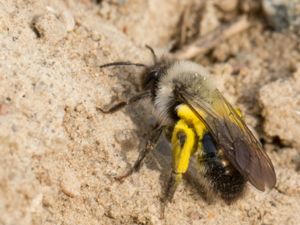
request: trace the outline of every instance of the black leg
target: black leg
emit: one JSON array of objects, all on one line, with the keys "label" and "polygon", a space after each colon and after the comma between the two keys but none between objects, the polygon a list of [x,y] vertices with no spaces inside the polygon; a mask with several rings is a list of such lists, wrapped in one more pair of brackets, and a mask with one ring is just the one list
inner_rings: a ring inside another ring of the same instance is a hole
[{"label": "black leg", "polygon": [[177,187],[179,183],[178,176],[180,176],[180,177],[182,176],[177,174],[173,171],[172,171],[170,176],[169,176],[165,191],[163,196],[162,201],[164,203],[171,202],[171,200],[172,200]]},{"label": "black leg", "polygon": [[166,185],[161,201],[161,218],[164,218],[165,209],[168,203],[172,201],[174,194],[177,188],[179,183],[181,182],[182,178],[182,174],[175,173],[172,169],[172,171],[170,175],[166,184]]},{"label": "black leg", "polygon": [[115,104],[113,104],[107,109],[103,109],[99,107],[95,108],[100,111],[106,114],[113,113],[121,109],[127,105],[134,103],[140,100],[150,96],[149,90],[145,92],[141,92],[132,97],[126,101],[122,101]]},{"label": "black leg", "polygon": [[155,128],[157,129],[153,129],[152,133],[145,147],[140,153],[137,160],[136,160],[134,164],[127,172],[122,175],[115,178],[116,180],[121,181],[122,181],[133,173],[138,171],[139,170],[144,159],[148,154],[148,153],[154,149],[160,136],[161,136],[162,130],[162,128]]}]

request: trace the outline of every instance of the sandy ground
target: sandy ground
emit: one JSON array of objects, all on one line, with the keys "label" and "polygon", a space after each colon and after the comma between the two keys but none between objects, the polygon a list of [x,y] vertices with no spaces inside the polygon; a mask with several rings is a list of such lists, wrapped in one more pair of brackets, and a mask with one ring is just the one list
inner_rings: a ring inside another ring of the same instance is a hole
[{"label": "sandy ground", "polygon": [[[201,9],[202,1],[158,0],[145,1],[131,0],[98,1],[82,0],[1,0],[0,5],[0,210],[0,224],[48,224],[129,224],[223,224],[300,224],[300,38],[292,27],[276,32],[269,29],[261,13],[257,13],[251,28],[219,44],[205,55],[196,57],[197,62],[204,64],[220,82],[220,88],[228,99],[243,110],[247,122],[260,137],[275,166],[278,180],[275,188],[262,194],[249,185],[244,197],[230,206],[219,200],[209,203],[203,200],[195,188],[186,181],[181,185],[175,195],[173,202],[167,206],[164,219],[160,219],[160,198],[168,167],[159,164],[153,155],[148,157],[140,172],[133,175],[121,183],[115,181],[112,176],[123,173],[136,158],[145,141],[151,119],[151,112],[142,102],[111,115],[104,115],[96,108],[106,106],[110,103],[131,96],[139,90],[139,76],[142,71],[137,68],[100,69],[98,65],[118,60],[125,60],[147,63],[151,62],[151,56],[143,44],[166,49],[171,46],[176,37],[181,16],[186,8]],[[220,4],[216,1],[207,1],[199,17],[194,13],[192,18],[198,18],[200,30],[190,33],[187,39],[204,34],[223,23],[242,14],[257,10],[254,1],[239,1],[227,0]]]}]

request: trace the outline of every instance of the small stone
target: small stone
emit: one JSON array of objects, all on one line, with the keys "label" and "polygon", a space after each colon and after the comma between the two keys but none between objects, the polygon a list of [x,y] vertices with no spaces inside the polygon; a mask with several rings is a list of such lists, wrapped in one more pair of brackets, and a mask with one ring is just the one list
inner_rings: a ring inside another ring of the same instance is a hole
[{"label": "small stone", "polygon": [[247,0],[240,0],[239,3],[239,8],[242,12],[247,13],[254,12],[252,13],[257,12],[261,9],[261,1]]},{"label": "small stone", "polygon": [[48,195],[44,195],[42,201],[43,208],[44,207],[49,207],[53,205],[55,201],[53,197],[54,196]]},{"label": "small stone", "polygon": [[67,32],[69,32],[73,30],[75,26],[75,20],[73,16],[70,11],[65,11],[61,14],[60,18],[61,20],[64,24]]},{"label": "small stone", "polygon": [[60,185],[62,192],[71,197],[79,196],[80,194],[80,189],[81,185],[77,177],[76,176],[75,172],[69,169],[66,169],[62,176]]},{"label": "small stone", "polygon": [[34,197],[31,202],[30,207],[30,211],[33,212],[37,212],[41,210],[42,206],[43,195],[44,194],[40,193]]},{"label": "small stone", "polygon": [[232,11],[236,9],[238,4],[238,0],[221,0],[223,1],[218,1],[216,2],[216,6],[217,6],[222,10],[226,12],[228,12]]},{"label": "small stone", "polygon": [[264,130],[268,137],[279,137],[282,143],[287,144],[287,145],[292,144],[296,146],[300,146],[300,142],[299,138],[300,134],[300,95],[299,80],[297,80],[297,76],[298,72],[296,72],[294,77],[285,80],[281,79],[267,84],[262,87],[259,92],[259,100],[262,107],[262,114],[264,118]]},{"label": "small stone", "polygon": [[9,108],[10,108],[8,104],[3,103],[1,104],[0,105],[0,115],[5,115],[9,113]]},{"label": "small stone", "polygon": [[278,31],[280,31],[288,27],[289,25],[288,5],[284,2],[286,1],[278,0],[263,0],[262,3],[262,8],[269,24],[272,28]]},{"label": "small stone", "polygon": [[49,12],[44,15],[38,16],[35,17],[33,21],[33,28],[36,33],[38,38],[42,38],[50,42],[55,43],[59,41],[65,37],[67,33],[67,30],[65,26],[62,21],[61,21],[53,14]]},{"label": "small stone", "polygon": [[294,31],[295,33],[299,35],[300,21],[300,1],[298,0],[263,0],[262,3],[262,9],[265,15],[267,21],[270,27],[277,31],[281,31],[287,29]]},{"label": "small stone", "polygon": [[217,10],[212,3],[208,2],[207,3],[205,6],[205,8],[200,25],[200,30],[201,36],[202,36],[209,33],[215,29],[220,25],[220,21],[218,19],[217,12],[216,12]]}]

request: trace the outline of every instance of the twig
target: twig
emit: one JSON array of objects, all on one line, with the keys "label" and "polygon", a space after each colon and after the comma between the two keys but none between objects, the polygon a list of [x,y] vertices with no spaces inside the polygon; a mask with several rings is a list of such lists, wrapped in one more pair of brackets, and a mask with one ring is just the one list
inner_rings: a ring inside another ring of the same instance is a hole
[{"label": "twig", "polygon": [[249,28],[251,24],[250,23],[248,19],[244,16],[231,23],[223,25],[206,35],[186,46],[174,53],[175,57],[179,59],[187,59],[195,57],[195,56],[200,54],[204,54],[211,49],[221,42],[236,34],[241,32]]}]

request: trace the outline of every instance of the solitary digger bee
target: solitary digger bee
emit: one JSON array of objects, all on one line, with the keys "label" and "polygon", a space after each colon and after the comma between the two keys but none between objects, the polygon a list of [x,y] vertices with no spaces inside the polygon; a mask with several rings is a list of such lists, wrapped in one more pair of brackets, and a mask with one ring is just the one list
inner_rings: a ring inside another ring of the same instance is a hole
[{"label": "solitary digger bee", "polygon": [[112,113],[129,104],[145,98],[150,98],[159,124],[152,132],[147,144],[130,170],[118,179],[123,179],[138,169],[145,156],[154,148],[162,132],[166,134],[172,146],[172,172],[168,180],[163,202],[167,202],[171,200],[178,185],[187,171],[189,166],[191,157],[196,157],[197,171],[208,187],[225,200],[232,201],[242,195],[247,180],[259,190],[263,192],[266,188],[273,188],[276,182],[276,175],[271,161],[259,142],[247,126],[240,112],[229,103],[215,86],[211,76],[202,66],[190,61],[183,61],[162,57],[157,57],[151,47],[147,46],[153,54],[154,65],[149,66],[141,63],[123,62],[115,62],[103,65],[100,68],[115,66],[135,66],[144,67],[145,71],[142,78],[142,91],[127,101],[117,103],[106,110],[100,109],[104,113]]}]

